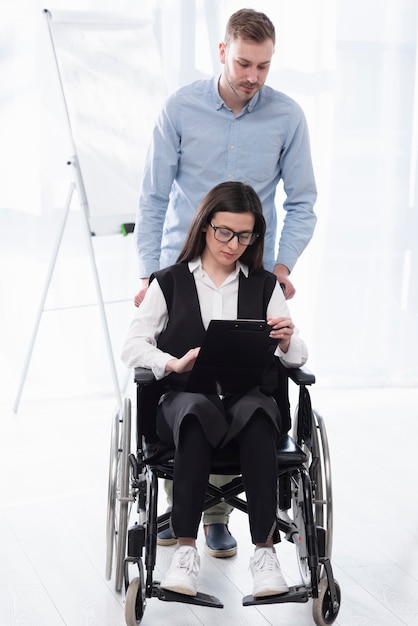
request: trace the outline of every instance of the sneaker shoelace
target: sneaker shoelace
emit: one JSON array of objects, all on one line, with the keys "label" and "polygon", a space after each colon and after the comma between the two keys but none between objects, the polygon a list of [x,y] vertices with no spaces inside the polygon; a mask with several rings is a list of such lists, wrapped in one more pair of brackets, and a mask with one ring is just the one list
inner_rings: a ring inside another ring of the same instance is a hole
[{"label": "sneaker shoelace", "polygon": [[198,567],[196,550],[192,549],[187,550],[178,550],[178,565],[181,569],[185,569],[188,575],[193,574],[198,574]]},{"label": "sneaker shoelace", "polygon": [[262,571],[268,570],[272,571],[277,569],[277,562],[275,558],[275,554],[268,550],[262,550],[260,554],[255,556],[254,561],[254,566],[257,571],[264,570]]}]

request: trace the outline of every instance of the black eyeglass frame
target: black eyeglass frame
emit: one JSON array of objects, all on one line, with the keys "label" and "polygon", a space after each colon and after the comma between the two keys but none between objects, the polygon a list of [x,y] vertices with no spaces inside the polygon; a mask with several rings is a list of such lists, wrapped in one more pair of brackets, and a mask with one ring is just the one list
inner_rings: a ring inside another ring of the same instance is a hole
[{"label": "black eyeglass frame", "polygon": [[[214,236],[217,241],[222,241],[223,243],[227,243],[230,241],[236,236],[238,240],[239,244],[247,247],[253,245],[256,241],[260,235],[259,233],[252,232],[250,242],[246,243],[241,242],[240,237],[242,235],[248,235],[249,231],[236,232],[229,228],[221,226],[216,226],[210,221],[209,224],[214,231]],[[227,239],[218,239],[217,234],[218,230],[228,231],[232,235]]]}]

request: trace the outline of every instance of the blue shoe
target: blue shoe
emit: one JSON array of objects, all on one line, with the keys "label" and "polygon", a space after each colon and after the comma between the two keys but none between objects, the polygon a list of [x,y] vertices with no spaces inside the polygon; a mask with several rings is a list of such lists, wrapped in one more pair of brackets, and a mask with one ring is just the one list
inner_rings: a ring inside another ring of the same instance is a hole
[{"label": "blue shoe", "polygon": [[226,524],[218,523],[205,525],[204,528],[206,539],[206,551],[212,556],[218,558],[224,558],[234,556],[237,552],[237,542],[234,537],[230,533]]},{"label": "blue shoe", "polygon": [[177,543],[177,539],[172,533],[171,529],[169,528],[159,532],[157,535],[157,545],[164,546],[168,546],[173,545]]}]

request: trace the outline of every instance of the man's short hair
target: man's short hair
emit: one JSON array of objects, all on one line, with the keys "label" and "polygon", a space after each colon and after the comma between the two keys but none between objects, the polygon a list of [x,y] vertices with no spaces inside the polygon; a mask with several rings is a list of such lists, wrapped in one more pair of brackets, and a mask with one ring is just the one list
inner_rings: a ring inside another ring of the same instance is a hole
[{"label": "man's short hair", "polygon": [[228,45],[233,40],[240,38],[261,43],[270,38],[275,45],[275,28],[272,22],[264,13],[256,11],[252,9],[241,9],[233,14],[229,19],[226,26],[225,38],[224,42]]}]

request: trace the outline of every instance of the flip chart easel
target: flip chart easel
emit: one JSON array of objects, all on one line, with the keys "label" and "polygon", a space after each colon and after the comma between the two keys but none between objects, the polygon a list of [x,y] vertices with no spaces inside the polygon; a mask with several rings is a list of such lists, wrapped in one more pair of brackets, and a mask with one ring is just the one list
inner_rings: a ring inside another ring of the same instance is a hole
[{"label": "flip chart easel", "polygon": [[142,168],[155,116],[166,93],[160,52],[152,17],[137,18],[105,12],[59,11],[53,13],[44,9],[73,151],[68,163],[73,167],[74,180],[70,185],[65,203],[61,225],[58,233],[14,405],[14,411],[17,412],[44,308],[74,193],[77,194],[83,216],[90,260],[115,392],[120,410],[122,403],[121,395],[92,240],[92,235],[125,234],[131,231],[135,220]]}]

